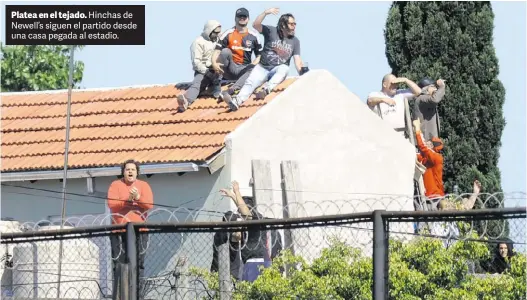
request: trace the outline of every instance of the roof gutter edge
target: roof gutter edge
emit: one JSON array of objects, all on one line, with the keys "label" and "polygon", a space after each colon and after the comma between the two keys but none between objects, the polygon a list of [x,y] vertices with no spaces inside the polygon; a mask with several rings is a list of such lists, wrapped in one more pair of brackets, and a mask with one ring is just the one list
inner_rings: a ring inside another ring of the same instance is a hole
[{"label": "roof gutter edge", "polygon": [[[40,180],[44,180],[63,179],[64,171],[62,170],[55,170],[51,171],[39,171],[17,172],[4,172],[0,173],[0,181],[3,182]],[[191,172],[199,171],[199,167],[197,164],[190,162],[184,163],[158,164],[142,164],[140,168],[140,174],[159,174],[168,173]],[[104,177],[111,176],[117,176],[121,174],[121,167],[106,167],[104,168],[95,168],[73,169],[67,171],[67,179],[82,178]]]}]

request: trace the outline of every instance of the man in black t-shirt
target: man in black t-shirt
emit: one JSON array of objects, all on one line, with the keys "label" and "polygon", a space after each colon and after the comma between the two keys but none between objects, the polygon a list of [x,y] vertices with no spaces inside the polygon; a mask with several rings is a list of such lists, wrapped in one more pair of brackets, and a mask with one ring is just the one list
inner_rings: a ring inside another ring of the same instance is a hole
[{"label": "man in black t-shirt", "polygon": [[[225,243],[229,240],[230,244],[229,250],[231,275],[238,280],[247,280],[251,281],[255,280],[259,273],[257,267],[260,265],[270,266],[270,261],[279,254],[282,249],[282,244],[281,237],[277,230],[270,231],[262,230],[250,230],[247,232],[230,234],[225,232],[218,232],[214,235],[213,256],[211,267],[211,271],[216,272],[218,271],[219,246]],[[252,197],[242,197],[239,188],[238,184],[235,180],[233,183],[233,191],[226,189],[220,190],[224,195],[232,199],[237,205],[240,214],[236,214],[230,211],[224,214],[223,221],[230,221],[263,219],[263,215],[258,212],[256,208]]]},{"label": "man in black t-shirt", "polygon": [[266,10],[256,18],[253,24],[253,28],[263,35],[265,40],[264,45],[259,64],[254,67],[238,95],[234,97],[224,96],[223,99],[229,106],[232,111],[236,111],[252,94],[255,90],[265,82],[266,83],[262,90],[257,94],[257,98],[262,99],[266,97],[271,91],[287,77],[291,58],[293,57],[298,74],[302,75],[309,70],[304,67],[300,54],[300,41],[295,35],[296,22],[293,14],[285,14],[280,17],[277,27],[260,24],[267,15],[272,14],[276,15],[280,12],[278,8],[272,8]]}]

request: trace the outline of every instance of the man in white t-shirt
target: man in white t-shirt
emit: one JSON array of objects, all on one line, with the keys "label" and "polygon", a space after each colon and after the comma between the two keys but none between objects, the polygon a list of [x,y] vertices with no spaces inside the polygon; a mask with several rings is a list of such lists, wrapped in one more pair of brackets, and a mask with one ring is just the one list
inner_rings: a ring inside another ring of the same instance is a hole
[{"label": "man in white t-shirt", "polygon": [[[421,88],[414,82],[406,78],[398,78],[392,74],[388,74],[383,77],[381,91],[373,92],[368,95],[367,104],[370,108],[384,120],[388,122],[395,130],[403,135],[406,128],[405,123],[405,111],[404,102],[405,98],[411,99],[421,94]],[[397,84],[404,83],[408,85],[409,89],[397,89]]]}]

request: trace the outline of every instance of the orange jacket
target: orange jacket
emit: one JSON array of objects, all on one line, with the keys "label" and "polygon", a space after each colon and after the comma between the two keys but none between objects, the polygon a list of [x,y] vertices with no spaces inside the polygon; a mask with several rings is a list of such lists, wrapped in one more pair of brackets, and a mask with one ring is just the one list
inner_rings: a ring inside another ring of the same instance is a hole
[{"label": "orange jacket", "polygon": [[[127,184],[122,180],[115,180],[110,186],[108,192],[108,206],[113,214],[112,219],[112,224],[121,224],[129,222],[145,222],[145,216],[141,214],[153,207],[153,193],[148,183],[138,179],[131,184]],[[130,189],[135,186],[139,190],[140,200],[132,202],[128,201],[130,193]]]},{"label": "orange jacket", "polygon": [[426,190],[425,195],[429,198],[443,197],[445,195],[444,191],[443,180],[443,157],[441,154],[434,151],[426,146],[421,135],[421,131],[416,131],[416,137],[417,143],[420,153],[421,154],[417,154],[418,159],[425,167],[426,165],[426,170],[423,176],[424,185]]}]

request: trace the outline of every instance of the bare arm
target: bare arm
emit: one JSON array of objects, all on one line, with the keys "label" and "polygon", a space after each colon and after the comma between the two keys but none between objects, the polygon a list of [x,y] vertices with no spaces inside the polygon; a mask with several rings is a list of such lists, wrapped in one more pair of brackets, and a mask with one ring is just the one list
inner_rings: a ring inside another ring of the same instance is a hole
[{"label": "bare arm", "polygon": [[477,180],[475,180],[473,186],[473,192],[471,196],[467,199],[468,198],[463,198],[462,203],[463,209],[466,210],[470,210],[474,207],[476,200],[477,200],[481,190],[481,183]]},{"label": "bare arm", "polygon": [[409,78],[399,77],[392,81],[392,83],[405,83],[409,87],[412,92],[414,96],[416,96],[420,95],[422,91],[416,83],[411,80],[407,79]]},{"label": "bare arm", "polygon": [[300,73],[303,66],[303,62],[300,56],[301,55],[295,55],[293,56],[294,60],[295,66],[297,70],[298,73]]},{"label": "bare arm", "polygon": [[252,215],[248,207],[243,199],[239,190],[239,186],[237,182],[233,181],[232,183],[234,192],[229,190],[230,189],[221,189],[220,192],[225,196],[227,196],[232,199],[235,203],[239,211],[244,219],[251,218],[252,218]]},{"label": "bare arm", "polygon": [[256,56],[254,60],[252,62],[253,65],[255,65],[259,64],[261,57],[261,55],[257,55],[259,56]]},{"label": "bare arm", "polygon": [[275,15],[279,13],[279,9],[277,8],[271,8],[264,11],[264,12],[257,16],[253,23],[253,28],[259,32],[260,33],[262,33],[263,30],[262,23],[266,16],[270,14],[274,14]]},{"label": "bare arm", "polygon": [[233,188],[235,196],[235,200],[234,200],[241,214],[244,219],[248,219],[252,218],[252,214],[246,203],[245,203],[239,189],[239,185],[237,181],[233,181]]},{"label": "bare arm", "polygon": [[381,103],[385,103],[391,105],[391,102],[394,102],[393,99],[392,99],[388,97],[368,97],[367,101],[367,105],[371,108],[372,108]]},{"label": "bare arm", "polygon": [[212,63],[213,65],[218,64],[218,58],[221,52],[221,50],[215,49],[212,55]]},{"label": "bare arm", "polygon": [[405,82],[409,87],[414,95],[415,96],[416,96],[420,95],[422,91],[420,87],[414,82],[412,80],[406,79]]}]

